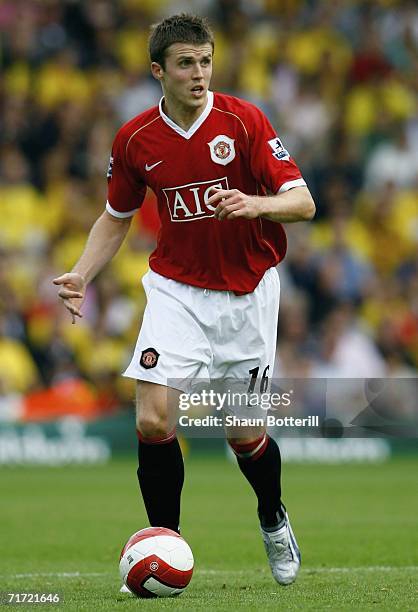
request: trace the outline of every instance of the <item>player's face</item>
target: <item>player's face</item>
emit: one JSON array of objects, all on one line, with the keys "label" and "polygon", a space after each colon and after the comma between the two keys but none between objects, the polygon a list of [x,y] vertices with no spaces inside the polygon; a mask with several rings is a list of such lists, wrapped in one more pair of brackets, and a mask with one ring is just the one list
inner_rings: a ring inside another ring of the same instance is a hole
[{"label": "player's face", "polygon": [[165,69],[157,64],[152,64],[152,70],[155,77],[159,79],[162,85],[164,94],[168,101],[176,105],[192,110],[197,110],[206,105],[207,99],[207,93],[212,73],[212,48],[211,44],[195,45],[180,43],[175,43],[166,50]]}]

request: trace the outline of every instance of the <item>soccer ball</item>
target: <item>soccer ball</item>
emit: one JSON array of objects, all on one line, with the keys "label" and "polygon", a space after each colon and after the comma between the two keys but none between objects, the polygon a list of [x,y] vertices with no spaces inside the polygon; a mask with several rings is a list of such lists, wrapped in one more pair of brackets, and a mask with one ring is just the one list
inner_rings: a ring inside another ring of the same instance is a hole
[{"label": "soccer ball", "polygon": [[140,530],[131,536],[121,551],[119,568],[121,577],[124,583],[135,596],[144,598],[157,597],[169,597],[182,593],[192,578],[194,562],[192,551],[184,539],[177,533],[169,529],[161,527],[151,527]]}]

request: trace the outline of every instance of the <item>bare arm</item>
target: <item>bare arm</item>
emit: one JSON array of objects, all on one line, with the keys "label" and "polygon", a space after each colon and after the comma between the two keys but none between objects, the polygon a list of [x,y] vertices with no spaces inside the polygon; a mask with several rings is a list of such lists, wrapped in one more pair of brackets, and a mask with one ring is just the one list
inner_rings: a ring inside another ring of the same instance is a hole
[{"label": "bare arm", "polygon": [[276,222],[294,222],[311,220],[314,217],[316,209],[313,199],[307,187],[295,187],[283,193],[260,198],[261,216]]},{"label": "bare arm", "polygon": [[90,231],[85,248],[79,260],[74,267],[72,272],[80,274],[84,279],[88,284],[97,274],[113,257],[119,249],[129,229],[131,223],[132,217],[121,219],[115,217],[104,211],[100,217],[95,222]]},{"label": "bare arm", "polygon": [[115,217],[104,211],[94,224],[89,234],[83,253],[71,272],[56,278],[53,282],[61,287],[58,294],[63,300],[64,304],[71,314],[73,323],[75,323],[75,316],[81,316],[80,308],[85,295],[85,287],[115,255],[119,249],[129,229],[132,218],[120,219]]},{"label": "bare arm", "polygon": [[268,196],[251,196],[244,194],[238,190],[228,190],[216,189],[216,193],[209,198],[208,204],[216,206],[215,217],[221,220],[231,220],[240,217],[250,219],[258,217],[263,217],[275,222],[294,222],[311,220],[315,213],[315,204],[307,187],[302,186],[294,188],[280,194]]}]

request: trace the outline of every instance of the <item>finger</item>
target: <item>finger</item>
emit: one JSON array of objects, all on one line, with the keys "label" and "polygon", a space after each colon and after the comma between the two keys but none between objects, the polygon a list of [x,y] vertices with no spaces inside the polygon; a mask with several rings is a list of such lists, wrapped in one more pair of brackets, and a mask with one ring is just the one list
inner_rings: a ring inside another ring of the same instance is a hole
[{"label": "finger", "polygon": [[224,220],[231,220],[242,217],[249,219],[255,218],[247,213],[249,211],[244,208],[239,207],[227,212],[229,213],[225,216]]},{"label": "finger", "polygon": [[77,316],[81,318],[82,318],[82,315],[79,309],[68,300],[64,300],[64,304],[65,306],[70,312],[73,316]]},{"label": "finger", "polygon": [[57,285],[67,284],[71,284],[80,285],[83,281],[83,280],[80,274],[76,273],[66,273],[54,279],[53,280],[52,282]]},{"label": "finger", "polygon": [[52,282],[57,285],[59,285],[71,282],[71,281],[69,278],[69,274],[65,274],[61,276],[54,279],[53,280]]},{"label": "finger", "polygon": [[211,196],[210,197],[207,202],[208,204],[212,204],[219,201],[232,195],[234,193],[230,190],[228,190],[220,189],[216,188],[216,193],[215,193]]},{"label": "finger", "polygon": [[238,196],[234,194],[233,195],[229,197],[224,199],[218,204],[216,209],[215,210],[214,215],[217,219],[221,217],[224,210],[232,205],[239,203],[239,196]]},{"label": "finger", "polygon": [[[71,320],[72,318],[71,322],[73,325],[76,324],[76,316],[78,316],[73,313],[69,313],[71,314]],[[82,315],[81,314],[77,315],[81,318],[82,318]]]},{"label": "finger", "polygon": [[207,204],[212,205],[212,206],[217,204],[219,201],[223,201],[224,200],[226,196],[224,194],[218,193],[209,198],[207,202]]},{"label": "finger", "polygon": [[219,220],[222,220],[230,218],[231,213],[237,211],[241,209],[241,204],[239,203],[234,203],[224,208],[220,213],[218,217]]},{"label": "finger", "polygon": [[212,191],[213,193],[212,195],[220,191],[228,191],[217,185],[215,186],[213,186],[209,187],[208,192]]},{"label": "finger", "polygon": [[69,289],[65,287],[63,287],[63,288],[59,290],[58,295],[63,299],[84,298],[83,293]]}]

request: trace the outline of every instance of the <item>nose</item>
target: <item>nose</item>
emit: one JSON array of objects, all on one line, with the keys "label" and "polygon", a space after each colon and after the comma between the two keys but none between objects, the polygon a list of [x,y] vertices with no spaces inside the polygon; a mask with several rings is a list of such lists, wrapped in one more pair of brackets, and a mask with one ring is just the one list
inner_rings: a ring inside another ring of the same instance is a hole
[{"label": "nose", "polygon": [[198,63],[196,63],[194,67],[193,74],[193,79],[202,79],[203,77],[203,73],[201,65]]}]

